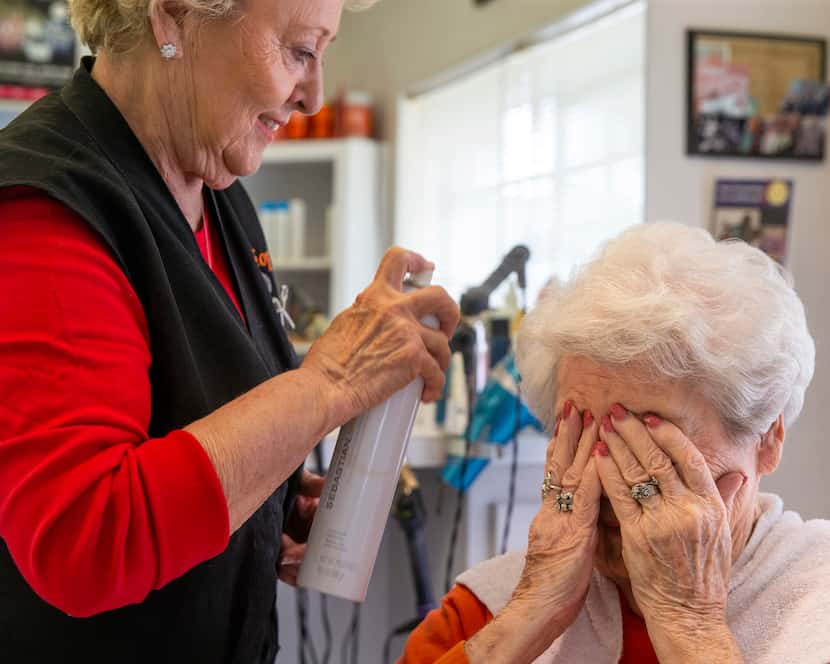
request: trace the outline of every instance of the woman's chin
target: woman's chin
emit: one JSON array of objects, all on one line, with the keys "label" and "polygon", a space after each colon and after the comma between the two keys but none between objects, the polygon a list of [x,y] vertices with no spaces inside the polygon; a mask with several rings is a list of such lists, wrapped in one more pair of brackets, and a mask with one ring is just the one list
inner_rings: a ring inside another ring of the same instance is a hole
[{"label": "woman's chin", "polygon": [[207,186],[214,190],[223,190],[231,186],[238,178],[247,176],[256,172],[260,167],[262,160],[262,152],[257,154],[251,153],[244,155],[226,155],[224,161],[224,167],[221,172],[205,178],[205,182]]}]

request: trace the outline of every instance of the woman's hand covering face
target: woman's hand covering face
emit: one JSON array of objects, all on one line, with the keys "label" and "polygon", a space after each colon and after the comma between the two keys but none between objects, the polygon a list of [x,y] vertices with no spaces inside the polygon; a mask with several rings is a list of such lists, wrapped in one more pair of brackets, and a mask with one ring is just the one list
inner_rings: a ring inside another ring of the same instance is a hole
[{"label": "woman's hand covering face", "polygon": [[513,597],[505,610],[505,614],[516,616],[528,632],[517,636],[530,645],[526,647],[539,655],[574,621],[587,595],[593,567],[593,556],[597,541],[597,524],[601,486],[591,452],[598,435],[598,426],[590,412],[579,413],[572,403],[566,401],[553,438],[548,445],[546,472],[552,484],[561,486],[564,492],[573,493],[573,511],[559,511],[557,501],[560,491],[550,490],[543,498],[542,504],[530,527],[525,566]]},{"label": "woman's hand covering face", "polygon": [[[620,524],[623,556],[638,607],[650,625],[692,615],[701,621],[723,621],[731,562],[731,536],[726,506],[741,487],[744,479],[740,473],[728,473],[715,482],[703,455],[678,427],[653,415],[646,415],[642,421],[617,403],[602,421],[600,436],[605,445],[599,445],[595,455],[598,474]],[[632,496],[631,486],[652,479],[659,481],[659,494],[636,501]]]}]

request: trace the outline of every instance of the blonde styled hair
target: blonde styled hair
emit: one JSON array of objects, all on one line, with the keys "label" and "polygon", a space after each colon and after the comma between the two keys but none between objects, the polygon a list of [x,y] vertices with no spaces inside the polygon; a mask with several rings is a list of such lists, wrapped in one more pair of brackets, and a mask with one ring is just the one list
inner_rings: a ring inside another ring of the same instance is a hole
[{"label": "blonde styled hair", "polygon": [[[128,51],[138,45],[149,30],[149,16],[152,3],[161,0],[69,0],[69,8],[72,25],[82,41],[95,53],[104,50],[114,53],[122,53]],[[183,10],[203,15],[206,18],[221,18],[229,15],[237,8],[236,0],[178,0]],[[362,11],[376,4],[380,0],[346,0],[345,8],[352,11]]]},{"label": "blonde styled hair", "polygon": [[739,241],[716,242],[707,231],[674,223],[658,223],[636,226],[608,243],[595,259],[584,266],[568,284],[551,286],[522,324],[517,342],[517,364],[522,377],[522,388],[531,409],[549,428],[553,426],[559,361],[566,355],[582,356],[604,365],[644,367],[653,378],[685,381],[711,402],[718,412],[727,432],[737,439],[766,432],[780,414],[788,427],[799,415],[814,371],[815,345],[807,326],[804,306],[793,288],[790,274],[760,250]]}]

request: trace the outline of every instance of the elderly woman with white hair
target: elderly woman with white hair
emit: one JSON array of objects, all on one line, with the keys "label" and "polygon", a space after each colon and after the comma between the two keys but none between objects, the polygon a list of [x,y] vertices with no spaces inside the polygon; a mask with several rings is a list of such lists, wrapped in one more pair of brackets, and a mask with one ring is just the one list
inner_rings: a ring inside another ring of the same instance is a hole
[{"label": "elderly woman with white hair", "polygon": [[[0,133],[0,544],[0,660],[17,664],[65,661],[108,662],[273,663],[277,651],[276,580],[294,581],[323,480],[300,469],[319,438],[422,375],[426,400],[440,393],[458,308],[439,287],[403,294],[403,275],[430,267],[422,257],[398,248],[388,251],[371,286],[333,324],[299,366],[283,325],[284,305],[254,208],[237,178],[255,172],[275,129],[294,112],[314,114],[322,103],[322,56],[336,35],[345,0],[69,0],[73,25],[92,51],[65,89],[43,98]],[[439,315],[440,331],[418,322],[429,311]]]},{"label": "elderly woman with white hair", "polygon": [[650,224],[633,228],[614,240],[568,284],[550,289],[523,323],[519,333],[517,358],[528,403],[552,431],[541,507],[531,526],[527,550],[489,560],[461,575],[443,603],[411,636],[402,659],[404,663],[531,662],[573,664],[727,662],[822,664],[830,661],[830,521],[803,521],[796,513],[784,511],[780,497],[759,492],[759,481],[778,467],[787,430],[800,413],[814,367],[814,345],[806,324],[804,308],[782,268],[760,251],[740,242],[715,242],[705,231],[676,224]]}]

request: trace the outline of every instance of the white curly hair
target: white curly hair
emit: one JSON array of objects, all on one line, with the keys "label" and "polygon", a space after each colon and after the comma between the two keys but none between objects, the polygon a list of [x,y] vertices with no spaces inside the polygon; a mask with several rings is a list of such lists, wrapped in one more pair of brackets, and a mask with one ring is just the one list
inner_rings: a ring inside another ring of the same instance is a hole
[{"label": "white curly hair", "polygon": [[[149,29],[149,14],[152,2],[158,0],[69,0],[69,11],[72,24],[80,38],[94,53],[105,50],[115,53],[124,53],[139,43]],[[237,0],[178,0],[185,10],[197,12],[209,18],[218,18],[230,15],[237,8]],[[363,11],[376,4],[380,0],[346,0],[345,9],[353,11]]]},{"label": "white curly hair", "polygon": [[726,431],[736,440],[766,432],[781,413],[787,427],[797,418],[814,371],[815,345],[807,326],[804,306],[793,288],[791,275],[763,252],[740,241],[717,242],[705,230],[676,223],[654,223],[634,227],[606,244],[597,257],[582,267],[568,283],[549,287],[521,325],[517,343],[517,364],[522,377],[522,392],[535,415],[549,428],[554,424],[558,364],[565,355],[582,356],[604,365],[644,367],[650,377],[682,380],[710,401],[719,413]]}]

